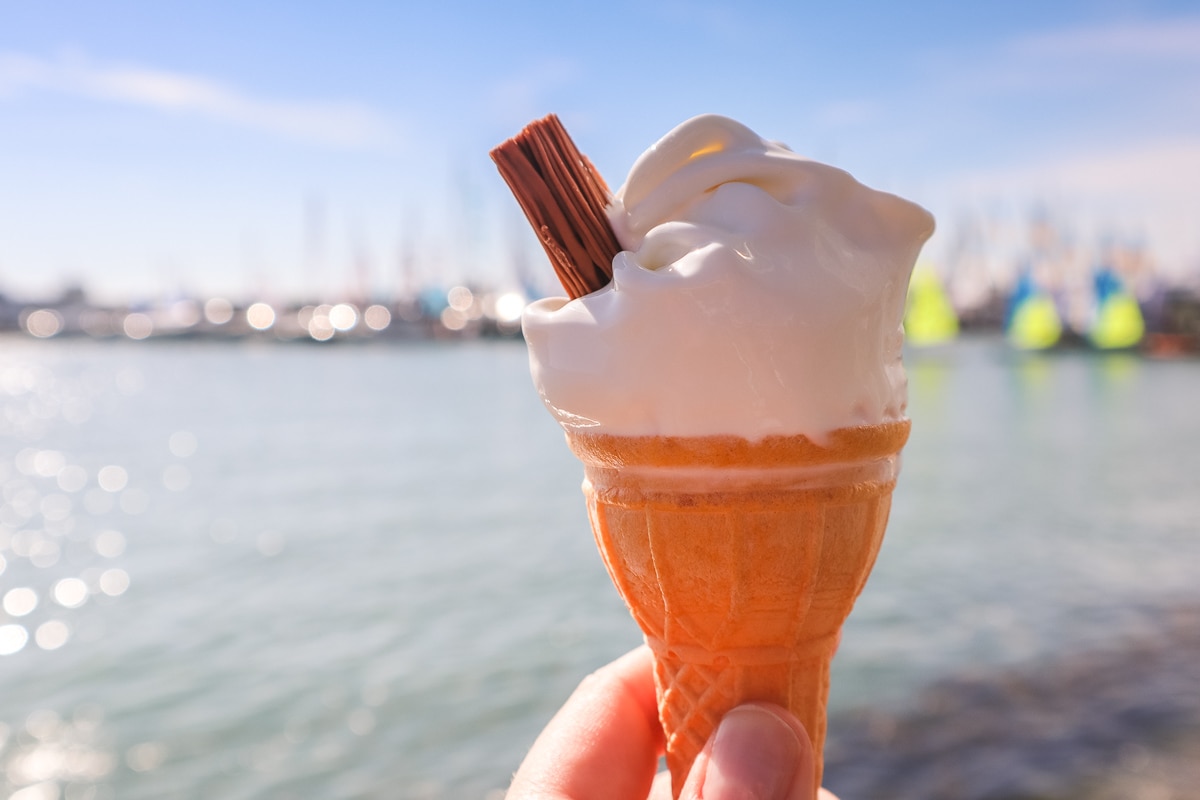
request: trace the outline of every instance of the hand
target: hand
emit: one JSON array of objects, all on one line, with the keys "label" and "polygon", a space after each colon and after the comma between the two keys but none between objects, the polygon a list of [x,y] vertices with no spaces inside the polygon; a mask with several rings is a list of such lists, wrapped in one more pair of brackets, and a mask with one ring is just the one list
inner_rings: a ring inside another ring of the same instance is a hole
[{"label": "hand", "polygon": [[[659,724],[653,679],[653,662],[649,651],[644,645],[587,677],[539,736],[514,778],[505,800],[671,800],[669,774],[654,775],[664,747],[663,733]],[[810,741],[802,725],[787,710],[772,704],[754,703],[740,706],[726,715],[693,765],[682,792],[681,800],[838,800],[823,788],[818,798],[812,798],[813,756]]]}]

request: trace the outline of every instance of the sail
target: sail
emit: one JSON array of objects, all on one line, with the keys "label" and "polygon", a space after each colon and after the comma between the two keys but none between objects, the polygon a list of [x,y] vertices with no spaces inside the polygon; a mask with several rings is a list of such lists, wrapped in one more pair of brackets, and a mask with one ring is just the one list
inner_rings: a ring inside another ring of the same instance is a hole
[{"label": "sail", "polygon": [[904,322],[906,341],[917,347],[930,346],[948,342],[956,338],[959,329],[957,316],[938,275],[928,264],[920,263],[914,269],[909,287]]},{"label": "sail", "polygon": [[1005,332],[1008,340],[1014,347],[1024,350],[1042,350],[1050,348],[1057,344],[1062,334],[1062,322],[1053,298],[1035,282],[1027,271],[1021,277],[1011,299]]},{"label": "sail", "polygon": [[1096,306],[1091,326],[1087,337],[1094,347],[1105,350],[1133,348],[1140,343],[1145,332],[1145,324],[1138,301],[1124,286],[1118,277],[1110,270],[1101,267],[1094,276]]}]

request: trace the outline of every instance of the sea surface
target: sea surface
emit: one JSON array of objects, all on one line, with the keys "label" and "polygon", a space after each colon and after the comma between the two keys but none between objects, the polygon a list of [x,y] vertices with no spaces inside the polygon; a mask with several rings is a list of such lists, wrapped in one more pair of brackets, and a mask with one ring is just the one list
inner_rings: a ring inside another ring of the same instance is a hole
[{"label": "sea surface", "polygon": [[[608,581],[592,541],[579,491],[580,470],[532,388],[520,342],[336,345],[43,341],[0,339],[0,797],[15,800],[183,798],[498,798],[535,735],[584,675],[638,644],[639,634]],[[848,624],[834,670],[831,711],[901,707],[924,687],[949,676],[1009,667],[1023,669],[1139,635],[1166,609],[1200,600],[1200,361],[1168,362],[1076,352],[1020,356],[992,339],[968,339],[945,349],[908,354],[913,439],[906,448],[889,531],[875,571]]]}]

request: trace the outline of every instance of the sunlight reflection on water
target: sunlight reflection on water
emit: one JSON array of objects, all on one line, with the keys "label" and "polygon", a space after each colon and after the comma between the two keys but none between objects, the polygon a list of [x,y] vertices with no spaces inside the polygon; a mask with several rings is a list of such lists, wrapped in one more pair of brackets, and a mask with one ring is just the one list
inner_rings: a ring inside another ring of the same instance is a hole
[{"label": "sunlight reflection on water", "polygon": [[[80,446],[78,432],[92,421],[96,405],[135,395],[145,383],[138,370],[127,368],[108,374],[76,363],[63,371],[41,362],[32,351],[0,361],[0,439],[4,444],[0,462],[0,557],[3,593],[0,607],[8,618],[0,621],[0,654],[15,664],[31,648],[47,653],[69,647],[76,638],[92,643],[104,637],[106,612],[87,614],[93,600],[111,602],[128,592],[132,577],[119,560],[126,548],[121,518],[145,513],[150,497],[124,466],[109,460],[123,449],[99,452]],[[110,734],[103,728],[103,709],[94,703],[80,703],[64,718],[54,709],[33,706],[23,718],[5,722],[0,737],[0,763],[10,796],[22,800],[105,797],[113,793],[99,782],[112,774],[117,758]]]},{"label": "sunlight reflection on water", "polygon": [[[308,369],[290,372],[310,404],[295,416],[275,413],[269,380],[255,386],[256,353],[231,381],[200,382],[204,401],[188,403],[196,382],[163,380],[161,352],[72,348],[27,350],[0,363],[2,422],[0,541],[4,616],[0,621],[0,677],[30,693],[0,701],[6,731],[0,746],[0,797],[170,797],[181,780],[207,796],[260,796],[264,786],[277,787],[276,796],[435,796],[461,778],[403,778],[382,788],[371,765],[417,732],[406,719],[444,717],[443,696],[478,698],[482,682],[474,676],[449,693],[424,678],[395,636],[411,630],[413,611],[432,587],[392,588],[407,570],[390,558],[375,559],[383,569],[361,578],[372,556],[346,536],[372,539],[417,525],[438,528],[440,509],[456,489],[457,452],[399,476],[387,454],[370,448],[386,418],[364,419],[343,448],[345,406],[363,398],[347,391],[357,373],[316,383]],[[388,500],[396,483],[432,487],[439,482],[421,510]],[[411,422],[418,450],[431,447],[427,416],[416,408],[395,414]],[[400,544],[414,556],[426,548],[405,532]],[[430,627],[424,620],[411,631],[428,646]],[[220,351],[200,356],[212,368],[225,359]],[[449,675],[463,677],[463,661],[451,659]],[[419,582],[423,564],[410,570]],[[523,362],[510,348],[511,365]]]}]

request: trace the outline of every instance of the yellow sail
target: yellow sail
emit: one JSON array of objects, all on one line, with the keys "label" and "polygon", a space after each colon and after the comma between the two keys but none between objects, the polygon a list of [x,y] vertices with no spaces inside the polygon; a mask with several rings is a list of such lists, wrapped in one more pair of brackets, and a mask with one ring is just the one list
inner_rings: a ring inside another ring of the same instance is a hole
[{"label": "yellow sail", "polygon": [[1052,298],[1042,291],[1036,291],[1026,296],[1013,309],[1007,332],[1008,341],[1017,348],[1024,350],[1043,350],[1054,346],[1060,339],[1062,332],[1062,325],[1060,316]]},{"label": "yellow sail", "polygon": [[1111,269],[1099,269],[1095,275],[1096,307],[1092,324],[1088,332],[1088,337],[1093,346],[1103,350],[1126,349],[1134,347],[1139,344],[1145,332],[1145,322],[1135,295],[1125,289],[1119,277]]},{"label": "yellow sail", "polygon": [[916,347],[929,346],[945,343],[956,338],[959,329],[957,316],[937,274],[929,264],[919,263],[914,270],[910,282],[904,320],[904,329],[907,341]]},{"label": "yellow sail", "polygon": [[1136,299],[1128,293],[1122,292],[1109,297],[1100,307],[1096,321],[1088,336],[1095,347],[1101,349],[1125,349],[1133,347],[1140,343],[1145,331],[1144,320]]}]

